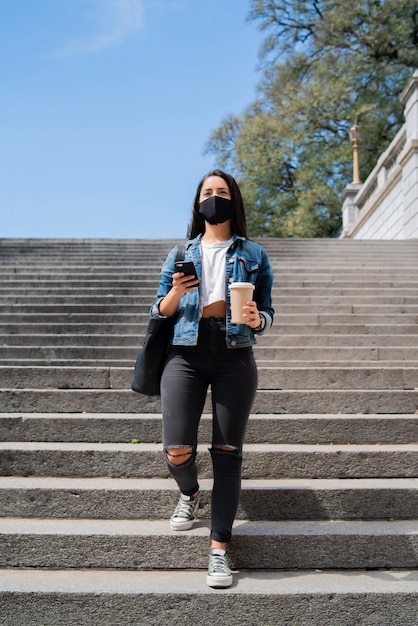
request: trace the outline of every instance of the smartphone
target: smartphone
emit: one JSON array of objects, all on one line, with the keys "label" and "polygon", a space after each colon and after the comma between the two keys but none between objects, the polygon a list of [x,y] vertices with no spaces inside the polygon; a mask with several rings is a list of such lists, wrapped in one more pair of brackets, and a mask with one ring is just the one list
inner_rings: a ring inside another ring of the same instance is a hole
[{"label": "smartphone", "polygon": [[193,261],[176,261],[175,263],[175,267],[176,271],[181,272],[183,272],[185,276],[194,276],[197,280],[197,275],[195,267]]}]

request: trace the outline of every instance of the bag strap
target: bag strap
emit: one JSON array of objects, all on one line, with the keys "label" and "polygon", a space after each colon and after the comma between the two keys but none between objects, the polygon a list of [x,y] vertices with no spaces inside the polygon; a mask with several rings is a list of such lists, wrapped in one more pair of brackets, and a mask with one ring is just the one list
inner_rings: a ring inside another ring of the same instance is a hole
[{"label": "bag strap", "polygon": [[180,261],[184,261],[185,257],[185,245],[183,244],[181,244],[177,246],[176,262]]}]

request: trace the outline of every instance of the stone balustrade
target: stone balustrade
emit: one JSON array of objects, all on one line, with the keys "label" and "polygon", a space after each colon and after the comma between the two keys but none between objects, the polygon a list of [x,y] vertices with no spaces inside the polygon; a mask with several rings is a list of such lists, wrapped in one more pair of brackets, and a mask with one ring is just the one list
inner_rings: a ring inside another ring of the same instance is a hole
[{"label": "stone balustrade", "polygon": [[399,98],[405,106],[405,123],[387,149],[381,156],[372,172],[363,184],[348,184],[342,195],[343,227],[341,238],[370,239],[409,239],[418,238],[418,72],[417,70]]}]

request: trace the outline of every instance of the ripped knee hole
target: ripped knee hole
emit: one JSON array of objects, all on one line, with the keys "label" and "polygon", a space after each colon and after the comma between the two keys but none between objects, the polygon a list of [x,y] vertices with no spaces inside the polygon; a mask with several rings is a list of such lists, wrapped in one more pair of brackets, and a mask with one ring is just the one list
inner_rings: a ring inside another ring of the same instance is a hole
[{"label": "ripped knee hole", "polygon": [[166,449],[166,454],[168,461],[174,465],[180,465],[187,462],[193,454],[193,450],[191,449],[190,449],[185,452],[178,453],[174,453]]}]

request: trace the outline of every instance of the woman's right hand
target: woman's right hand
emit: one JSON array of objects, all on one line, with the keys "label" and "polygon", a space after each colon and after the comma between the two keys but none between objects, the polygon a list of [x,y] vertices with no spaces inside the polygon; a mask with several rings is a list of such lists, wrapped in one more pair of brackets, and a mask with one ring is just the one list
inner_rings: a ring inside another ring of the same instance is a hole
[{"label": "woman's right hand", "polygon": [[181,297],[186,293],[197,288],[199,281],[195,276],[190,275],[186,276],[183,272],[178,272],[173,274],[172,279],[172,287],[165,297],[161,301],[159,305],[159,310],[160,314],[169,317],[175,314]]},{"label": "woman's right hand", "polygon": [[178,272],[173,274],[172,281],[172,289],[176,295],[180,297],[191,290],[196,289],[199,283],[198,279],[192,275],[186,275],[182,272]]}]

